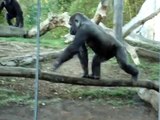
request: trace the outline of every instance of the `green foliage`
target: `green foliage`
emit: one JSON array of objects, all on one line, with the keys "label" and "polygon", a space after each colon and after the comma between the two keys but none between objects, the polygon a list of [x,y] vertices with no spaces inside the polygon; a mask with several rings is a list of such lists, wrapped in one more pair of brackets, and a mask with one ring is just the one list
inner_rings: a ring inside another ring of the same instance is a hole
[{"label": "green foliage", "polygon": [[119,97],[124,99],[128,98],[132,98],[133,96],[136,92],[137,91],[132,91],[128,89],[124,88],[108,89],[99,89],[93,88],[95,89],[75,89],[77,90],[73,91],[73,95],[76,97],[80,97],[84,98],[95,99],[103,98],[104,99],[110,97]]},{"label": "green foliage", "polygon": [[64,27],[58,27],[54,29],[49,32],[48,32],[40,38],[44,39],[42,38],[51,39],[58,39],[63,37],[68,31],[68,29]]},{"label": "green foliage", "polygon": [[62,11],[68,11],[68,9],[71,4],[71,2],[74,2],[71,0],[55,0],[54,2],[55,6],[54,6],[57,10]]},{"label": "green foliage", "polygon": [[4,88],[0,88],[0,106],[5,106],[11,104],[9,103],[14,103],[19,104],[23,102],[24,103],[28,98],[29,100],[30,96],[25,94],[26,95],[23,95],[20,93],[13,90],[9,90]]},{"label": "green foliage", "polygon": [[4,23],[2,22],[5,21],[4,17],[5,16],[0,13],[0,23]]},{"label": "green foliage", "polygon": [[69,12],[72,14],[76,12],[79,12],[86,13],[84,14],[90,17],[94,17],[93,16],[96,10],[97,6],[99,2],[100,1],[97,1],[93,0],[95,1],[91,0],[74,0],[76,1],[72,1],[72,3],[69,9]]},{"label": "green foliage", "polygon": [[[41,3],[41,21],[43,21],[47,17],[49,12],[57,13],[61,13],[67,11],[71,14],[75,13],[76,12],[81,12],[85,14],[89,17],[92,18],[95,13],[97,6],[100,1],[96,0],[73,0],[75,1],[69,0],[42,0]],[[36,25],[37,7],[37,0],[21,0],[20,3],[21,6],[23,10],[25,18],[24,20],[25,28],[29,29],[35,25]],[[137,14],[142,4],[145,0],[135,0],[137,1],[131,0],[124,0],[124,12],[123,10],[124,16],[124,24],[126,23],[133,17]],[[114,12],[113,5],[113,1],[111,0],[107,11],[107,16],[105,20],[102,22],[104,23],[109,27],[113,27],[113,10]],[[4,18],[5,17],[1,15],[0,18],[0,22],[3,23],[3,20],[5,24],[6,23]],[[63,32],[63,29],[62,30]]]},{"label": "green foliage", "polygon": [[[44,47],[48,47],[56,49],[64,48],[66,45],[64,42],[64,40],[59,38],[46,39],[45,37],[44,37],[40,39],[40,45]],[[30,43],[36,45],[36,41],[35,37],[34,39],[20,38],[13,37],[7,38],[2,37],[0,38],[4,40],[2,41],[6,40],[4,41],[8,41],[15,42],[13,41],[17,42]]]},{"label": "green foliage", "polygon": [[144,70],[143,71],[147,76],[148,74],[148,79],[153,80],[158,80],[159,79],[159,75],[160,67],[159,63],[155,62],[150,63],[152,64],[147,64],[151,62],[146,59],[141,59],[141,63],[140,68]]},{"label": "green foliage", "polygon": [[37,13],[37,8],[36,4],[32,4],[32,5],[28,7],[31,8],[27,10],[26,14],[27,14],[25,18],[25,25],[30,26],[32,26],[36,24],[36,21],[37,17],[36,19]]},{"label": "green foliage", "polygon": [[54,47],[55,49],[58,48],[62,48],[67,45],[64,43],[64,39],[63,36],[67,33],[68,29],[67,29],[63,27],[64,28],[60,27],[58,27],[54,29],[47,33],[43,36],[41,38],[41,44],[46,47]]},{"label": "green foliage", "polygon": [[137,1],[133,0],[124,0],[124,24],[128,22],[130,20],[135,16],[136,16],[140,9],[145,0],[135,0]]}]

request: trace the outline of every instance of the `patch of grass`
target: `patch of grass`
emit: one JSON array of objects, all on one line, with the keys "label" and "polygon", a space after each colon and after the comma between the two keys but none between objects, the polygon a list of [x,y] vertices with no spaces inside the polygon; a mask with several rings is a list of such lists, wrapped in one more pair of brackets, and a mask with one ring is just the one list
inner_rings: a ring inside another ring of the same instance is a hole
[{"label": "patch of grass", "polygon": [[56,39],[52,40],[46,39],[42,39],[41,41],[41,45],[44,47],[49,47],[54,49],[58,49],[63,48],[67,45],[65,44],[63,39]]},{"label": "patch of grass", "polygon": [[[159,79],[159,75],[160,67],[159,62],[156,62],[145,58],[139,57],[141,64],[136,67],[139,68],[140,71],[147,75],[147,78],[144,79],[154,80],[158,80]],[[128,59],[129,63],[134,64],[130,56],[128,54]]]},{"label": "patch of grass", "polygon": [[109,103],[114,104],[112,105],[117,104],[119,104],[117,105],[124,103],[122,104],[126,103],[130,104],[135,102],[132,100],[133,96],[137,94],[135,90],[131,90],[128,88],[117,88],[111,89],[95,88],[88,88],[86,89],[76,89],[72,90],[72,92],[71,93],[73,98],[86,99],[99,101],[100,100],[105,100]]},{"label": "patch of grass", "polygon": [[6,106],[10,104],[11,103],[19,104],[24,103],[25,103],[26,100],[30,99],[30,96],[28,94],[24,95],[20,94],[20,93],[13,90],[9,90],[5,88],[0,88],[0,106]]},{"label": "patch of grass", "polygon": [[[54,49],[58,49],[63,48],[67,45],[63,42],[65,41],[61,38],[57,39],[59,38],[51,39],[40,38],[40,45],[43,47],[49,47]],[[28,43],[36,45],[36,38],[32,39],[34,38],[30,39],[26,38],[20,38],[12,37],[6,38],[2,37],[1,39],[0,37],[0,42],[2,40],[8,42],[15,42],[24,43]]]},{"label": "patch of grass", "polygon": [[148,75],[148,79],[153,80],[158,80],[159,78],[159,76],[160,66],[158,62],[152,62],[146,59],[141,59],[141,63],[140,68],[144,70],[142,71],[146,72],[144,73]]},{"label": "patch of grass", "polygon": [[106,99],[108,97],[113,97],[111,98],[116,97],[128,99],[132,98],[134,94],[135,96],[136,92],[137,91],[126,89],[128,88],[123,88],[109,89],[105,89],[101,88],[97,89],[98,88],[95,88],[91,89],[77,89],[73,90],[73,94],[72,92],[73,97],[89,98],[90,99]]}]

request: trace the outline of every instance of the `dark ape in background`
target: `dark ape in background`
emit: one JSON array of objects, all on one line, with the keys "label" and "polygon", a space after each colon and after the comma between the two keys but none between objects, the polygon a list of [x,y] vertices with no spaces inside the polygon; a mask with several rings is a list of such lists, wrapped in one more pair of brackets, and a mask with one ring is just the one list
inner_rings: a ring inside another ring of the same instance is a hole
[{"label": "dark ape in background", "polygon": [[4,8],[5,8],[7,12],[6,15],[6,19],[8,24],[12,26],[14,24],[10,21],[14,18],[16,18],[16,22],[15,26],[18,27],[22,28],[24,23],[23,22],[23,13],[19,3],[15,0],[3,0],[3,1],[0,6],[0,11]]},{"label": "dark ape in background", "polygon": [[[124,46],[115,38],[109,34],[104,31],[101,27],[94,23],[88,18],[84,15],[80,13],[77,13],[72,16],[71,17],[69,22],[71,26],[70,31],[71,35],[75,35],[75,39],[74,40],[64,51],[56,61],[53,66],[54,68],[52,69],[56,70],[61,64],[70,59],[74,56],[72,55],[78,54],[84,73],[83,77],[98,79],[100,78],[100,70],[101,62],[107,61],[108,60],[113,57],[115,57],[116,58],[118,63],[123,70],[132,76],[132,80],[137,80],[138,78],[138,70],[133,66],[127,63],[126,51],[125,50]],[[92,65],[92,74],[88,76],[88,55],[86,45],[87,45],[93,50],[95,54],[93,58]]]}]

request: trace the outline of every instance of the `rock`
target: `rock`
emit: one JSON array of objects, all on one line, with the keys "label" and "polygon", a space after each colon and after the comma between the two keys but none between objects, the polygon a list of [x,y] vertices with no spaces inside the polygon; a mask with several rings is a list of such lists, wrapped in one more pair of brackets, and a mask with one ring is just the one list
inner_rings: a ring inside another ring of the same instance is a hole
[{"label": "rock", "polygon": [[145,88],[141,88],[138,92],[139,97],[143,100],[151,104],[153,108],[157,111],[158,111],[159,104],[158,103],[159,99],[158,101],[158,95],[159,93],[157,91],[151,90]]}]

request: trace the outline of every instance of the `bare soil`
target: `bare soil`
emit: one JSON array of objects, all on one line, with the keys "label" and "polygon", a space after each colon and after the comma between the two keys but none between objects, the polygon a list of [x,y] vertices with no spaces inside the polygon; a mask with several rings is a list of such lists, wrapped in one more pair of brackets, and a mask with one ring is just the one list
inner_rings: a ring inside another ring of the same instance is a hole
[{"label": "bare soil", "polygon": [[[77,87],[86,89],[87,87],[76,86],[61,84],[56,84],[40,80],[39,83],[39,97],[41,100],[45,99],[53,101],[49,102],[39,104],[39,120],[158,120],[157,114],[155,110],[149,105],[140,100],[138,96],[135,97],[136,104],[124,104],[120,106],[111,105],[104,101],[102,102],[95,102],[91,100],[85,99],[74,99],[66,95],[70,93],[70,88],[75,88]],[[34,107],[30,105],[18,104],[12,103],[8,106],[0,107],[0,120],[29,120],[33,118]],[[20,78],[22,79],[16,78],[9,78],[1,77],[0,83],[0,87],[9,89],[13,89],[19,91],[23,94],[28,94],[34,95],[34,80],[30,79]],[[23,55],[34,52],[35,47],[29,44],[17,43],[13,42],[13,43],[0,42],[0,58]],[[110,78],[116,79],[120,78],[127,79],[131,77],[120,69],[116,62],[113,60],[102,64],[102,78]],[[81,66],[76,56],[72,59],[64,64],[58,69],[56,73],[71,76],[81,77],[82,73]],[[43,70],[48,71],[52,71],[52,61],[48,61],[41,63]],[[140,79],[144,79],[148,77],[145,73],[146,72],[141,71]],[[44,50],[46,49],[41,49]]]}]

